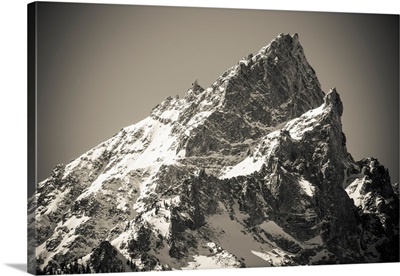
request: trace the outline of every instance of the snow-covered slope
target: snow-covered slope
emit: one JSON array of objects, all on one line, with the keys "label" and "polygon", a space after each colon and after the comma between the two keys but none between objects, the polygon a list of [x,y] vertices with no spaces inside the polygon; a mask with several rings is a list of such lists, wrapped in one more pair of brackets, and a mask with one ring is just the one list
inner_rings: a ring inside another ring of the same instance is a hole
[{"label": "snow-covered slope", "polygon": [[[85,153],[68,164],[56,166],[50,177],[37,185],[37,191],[28,203],[30,270],[37,273],[58,271],[63,273],[212,268],[359,262],[399,261],[395,242],[398,237],[398,197],[394,194],[387,172],[373,162],[355,162],[347,150],[340,119],[344,108],[339,95],[334,88],[326,96],[322,91],[314,71],[306,60],[298,36],[281,34],[254,56],[250,55],[228,70],[209,88],[204,89],[195,80],[184,99],[168,98],[152,110],[149,117],[133,125],[124,128],[108,140]],[[108,256],[106,264],[102,261],[101,256]]]}]

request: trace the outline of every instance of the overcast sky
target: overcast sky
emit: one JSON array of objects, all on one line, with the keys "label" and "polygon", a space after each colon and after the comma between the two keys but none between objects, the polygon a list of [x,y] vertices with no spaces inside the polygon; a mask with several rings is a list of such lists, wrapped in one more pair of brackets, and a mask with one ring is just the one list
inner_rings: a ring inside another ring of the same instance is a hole
[{"label": "overcast sky", "polygon": [[69,4],[40,3],[38,12],[38,181],[43,180],[49,176],[53,167],[59,163],[66,164],[98,144],[110,138],[123,127],[133,124],[148,116],[153,107],[168,97],[178,95],[182,98],[195,78],[206,89],[226,70],[250,53],[255,53],[281,33],[298,33],[308,61],[315,70],[324,91],[328,92],[334,85],[341,96],[344,106],[342,121],[348,149],[355,159],[371,156],[379,158],[380,162],[389,168],[392,179],[397,182],[399,177],[399,16],[248,10],[133,6],[119,5]]}]

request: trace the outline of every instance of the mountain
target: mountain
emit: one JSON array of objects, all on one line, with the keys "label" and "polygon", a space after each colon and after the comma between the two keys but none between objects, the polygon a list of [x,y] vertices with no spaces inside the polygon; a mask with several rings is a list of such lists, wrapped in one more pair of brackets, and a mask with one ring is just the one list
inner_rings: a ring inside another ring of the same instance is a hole
[{"label": "mountain", "polygon": [[342,131],[341,119],[343,104],[335,87],[325,95],[313,69],[307,61],[297,35],[281,34],[255,55],[251,54],[223,73],[207,90],[194,81],[183,99],[169,97],[151,111],[150,116],[135,124],[122,129],[110,139],[90,150],[66,165],[57,165],[48,178],[37,185],[37,191],[28,201],[29,270],[34,273],[74,273],[272,266],[346,263],[399,262],[399,198],[392,185],[388,171],[374,157],[355,161],[347,150],[345,135]]}]

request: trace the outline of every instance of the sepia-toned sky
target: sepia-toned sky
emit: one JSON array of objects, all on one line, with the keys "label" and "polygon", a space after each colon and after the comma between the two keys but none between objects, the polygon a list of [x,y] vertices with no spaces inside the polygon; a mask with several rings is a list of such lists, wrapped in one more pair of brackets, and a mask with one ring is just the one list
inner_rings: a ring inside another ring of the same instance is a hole
[{"label": "sepia-toned sky", "polygon": [[178,95],[182,98],[195,78],[206,89],[226,70],[250,53],[255,53],[281,33],[298,33],[308,61],[315,70],[324,91],[328,92],[334,85],[340,94],[344,105],[342,121],[349,151],[356,160],[363,157],[374,156],[389,169],[393,181],[398,182],[399,178],[399,17],[395,15],[378,15],[223,9],[81,4],[40,3],[37,11],[38,79],[37,129],[38,147],[38,182],[49,176],[53,167],[59,163],[66,163],[111,137],[122,128],[135,123],[148,116],[153,107],[168,97]]}]

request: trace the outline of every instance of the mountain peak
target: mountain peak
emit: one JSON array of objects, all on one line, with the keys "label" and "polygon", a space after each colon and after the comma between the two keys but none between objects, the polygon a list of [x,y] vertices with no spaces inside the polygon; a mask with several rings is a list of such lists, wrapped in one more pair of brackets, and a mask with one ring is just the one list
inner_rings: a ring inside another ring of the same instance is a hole
[{"label": "mountain peak", "polygon": [[[297,34],[281,34],[256,54],[246,57],[222,74],[211,87],[205,89],[194,80],[183,99],[169,97],[150,111],[150,116],[135,124],[124,128],[114,136],[67,164],[56,166],[50,177],[37,185],[37,192],[29,201],[29,232],[34,234],[29,242],[32,250],[29,266],[36,266],[37,272],[66,272],[64,268],[84,266],[87,273],[98,271],[136,271],[195,268],[317,264],[386,261],[398,261],[398,198],[391,187],[389,172],[374,159],[366,159],[356,163],[347,151],[345,136],[342,131],[341,119],[343,104],[335,87],[327,95],[323,92],[315,72],[306,59]],[[107,255],[110,262],[103,267],[98,256]]]},{"label": "mountain peak", "polygon": [[325,104],[331,106],[337,110],[339,116],[342,116],[343,110],[343,104],[341,100],[340,96],[335,87],[333,87],[325,97],[324,100]]},{"label": "mountain peak", "polygon": [[[251,121],[258,121],[263,124],[268,126],[275,125],[296,117],[311,109],[315,108],[323,103],[324,93],[322,90],[314,69],[309,65],[299,42],[298,35],[281,34],[268,45],[261,49],[256,55],[243,59],[236,65],[222,75],[217,81],[216,86],[222,87],[225,94],[225,99],[226,107],[231,111],[241,114],[246,117]],[[268,113],[264,116],[258,116],[258,114]]]},{"label": "mountain peak", "polygon": [[294,35],[289,34],[281,33],[275,39],[271,41],[270,46],[270,48],[275,48],[273,49],[279,48],[282,50],[290,51],[296,48],[296,46],[300,46],[299,39],[299,37],[297,33],[293,34]]},{"label": "mountain peak", "polygon": [[188,101],[193,101],[196,97],[197,95],[201,94],[205,90],[202,86],[198,84],[198,80],[196,79],[195,79],[192,84],[191,86],[186,93],[185,98]]}]

